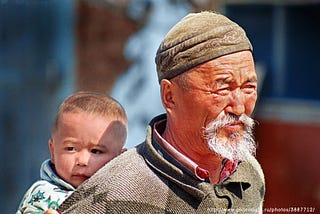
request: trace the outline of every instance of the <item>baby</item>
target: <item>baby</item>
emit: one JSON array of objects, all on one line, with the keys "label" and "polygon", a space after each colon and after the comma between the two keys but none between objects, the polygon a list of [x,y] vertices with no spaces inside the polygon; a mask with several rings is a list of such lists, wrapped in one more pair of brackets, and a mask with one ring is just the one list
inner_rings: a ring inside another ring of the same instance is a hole
[{"label": "baby", "polygon": [[65,99],[60,106],[54,122],[49,143],[51,159],[43,162],[40,171],[40,180],[34,183],[28,190],[24,196],[18,208],[17,214],[24,213],[55,213],[59,205],[81,184],[95,173],[99,169],[112,159],[125,151],[124,146],[127,135],[127,117],[124,109],[117,101],[107,95],[88,92],[78,92]]}]

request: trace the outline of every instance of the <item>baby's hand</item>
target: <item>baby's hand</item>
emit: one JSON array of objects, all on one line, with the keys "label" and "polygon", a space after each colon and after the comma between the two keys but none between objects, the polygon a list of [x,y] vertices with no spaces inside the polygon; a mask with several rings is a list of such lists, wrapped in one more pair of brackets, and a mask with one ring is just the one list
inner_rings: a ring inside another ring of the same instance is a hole
[{"label": "baby's hand", "polygon": [[48,209],[48,210],[43,213],[45,214],[59,214],[56,210]]}]

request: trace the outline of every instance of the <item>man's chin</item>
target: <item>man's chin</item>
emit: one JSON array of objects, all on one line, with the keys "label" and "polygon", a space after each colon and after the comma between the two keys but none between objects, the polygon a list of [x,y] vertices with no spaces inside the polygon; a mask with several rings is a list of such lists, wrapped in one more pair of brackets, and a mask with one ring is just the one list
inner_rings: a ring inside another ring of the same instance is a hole
[{"label": "man's chin", "polygon": [[[253,153],[252,152],[251,153],[245,145],[243,145],[241,146],[239,142],[227,142],[230,144],[226,145],[218,145],[220,146],[214,145],[209,145],[210,150],[215,154],[219,156],[223,159],[225,158],[232,161],[238,160],[236,161],[243,161],[247,160],[249,154]],[[234,145],[229,145],[232,143]]]}]

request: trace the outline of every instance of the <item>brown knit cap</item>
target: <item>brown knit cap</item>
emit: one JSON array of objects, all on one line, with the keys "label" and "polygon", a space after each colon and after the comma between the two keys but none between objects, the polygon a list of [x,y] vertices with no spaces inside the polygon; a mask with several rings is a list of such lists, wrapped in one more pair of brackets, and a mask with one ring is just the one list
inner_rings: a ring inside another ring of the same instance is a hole
[{"label": "brown knit cap", "polygon": [[179,22],[168,32],[158,49],[155,60],[157,67],[157,71],[159,82],[163,79],[170,79],[200,64],[227,54],[229,54],[245,50],[252,50],[252,46],[244,31],[240,26],[223,15],[212,12],[207,11],[203,12],[195,13],[190,13]]}]

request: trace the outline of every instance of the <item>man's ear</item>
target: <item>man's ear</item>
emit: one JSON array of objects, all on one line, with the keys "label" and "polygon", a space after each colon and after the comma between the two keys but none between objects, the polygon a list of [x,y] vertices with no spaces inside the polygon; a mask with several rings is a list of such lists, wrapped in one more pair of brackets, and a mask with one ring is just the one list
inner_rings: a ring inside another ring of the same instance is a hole
[{"label": "man's ear", "polygon": [[173,108],[174,104],[173,90],[173,86],[172,82],[166,79],[162,79],[160,84],[161,96],[162,101],[163,105],[167,112],[171,110]]},{"label": "man's ear", "polygon": [[54,163],[54,146],[52,138],[50,138],[48,142],[48,144],[51,156],[51,162]]}]

